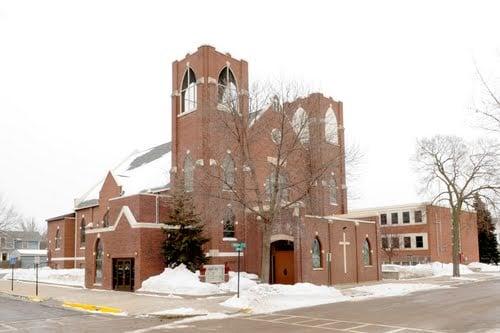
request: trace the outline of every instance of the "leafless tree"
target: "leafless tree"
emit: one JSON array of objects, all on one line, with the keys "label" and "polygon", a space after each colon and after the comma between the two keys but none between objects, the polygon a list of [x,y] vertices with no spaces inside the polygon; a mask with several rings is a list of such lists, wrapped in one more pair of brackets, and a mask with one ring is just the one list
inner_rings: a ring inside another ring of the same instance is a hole
[{"label": "leafless tree", "polygon": [[20,229],[21,227],[22,231],[29,232],[39,232],[37,223],[36,222],[34,218],[23,218],[20,224]]},{"label": "leafless tree", "polygon": [[382,242],[381,247],[388,259],[390,264],[392,264],[393,259],[398,253],[401,247],[400,240],[400,236],[389,231],[388,227],[381,227],[381,238]]},{"label": "leafless tree", "polygon": [[472,206],[475,194],[493,206],[497,202],[500,191],[500,176],[499,143],[491,140],[481,140],[474,142],[467,142],[456,136],[438,136],[418,140],[414,164],[421,177],[422,190],[433,194],[433,202],[444,203],[450,207],[452,228],[453,276],[460,276],[459,266],[460,238],[459,223],[462,210]]},{"label": "leafless tree", "polygon": [[485,97],[482,102],[480,107],[475,108],[476,112],[481,116],[482,120],[482,127],[487,130],[495,132],[500,132],[500,90],[495,88],[494,86],[487,81],[477,66],[476,67],[476,72],[484,91]]},{"label": "leafless tree", "polygon": [[[332,148],[314,138],[321,124],[318,120],[314,121],[305,113],[297,116],[296,112],[300,104],[301,98],[307,96],[307,91],[297,84],[279,84],[274,85],[254,86],[247,95],[231,91],[231,87],[219,87],[219,95],[212,108],[212,119],[216,119],[214,132],[226,133],[223,139],[228,146],[232,147],[231,156],[237,169],[242,170],[243,176],[232,175],[228,177],[224,170],[224,165],[207,173],[206,184],[211,184],[215,178],[224,188],[226,197],[229,192],[232,200],[243,208],[259,226],[263,236],[261,254],[261,279],[268,282],[270,273],[270,256],[271,236],[277,228],[283,228],[283,212],[302,207],[311,200],[311,195],[320,185],[325,184],[325,177],[332,175],[333,170],[343,169],[346,160],[353,164],[358,162],[360,154],[357,148],[350,149],[348,157],[342,145],[338,146],[338,152],[331,155]],[[340,186],[346,181],[339,178],[335,185],[339,192],[344,189]],[[218,191],[214,191],[207,185],[204,192],[212,196]],[[297,219],[292,219],[295,225],[289,226],[289,230],[298,230]],[[261,151],[266,151],[268,158],[263,161]],[[269,138],[269,144],[263,144],[263,138]],[[249,108],[249,115],[239,110]],[[225,156],[217,156],[219,161],[223,161]],[[287,165],[294,165],[288,169]]]},{"label": "leafless tree", "polygon": [[22,217],[11,204],[9,204],[0,194],[0,230],[9,230],[14,228],[18,225],[22,218]]}]

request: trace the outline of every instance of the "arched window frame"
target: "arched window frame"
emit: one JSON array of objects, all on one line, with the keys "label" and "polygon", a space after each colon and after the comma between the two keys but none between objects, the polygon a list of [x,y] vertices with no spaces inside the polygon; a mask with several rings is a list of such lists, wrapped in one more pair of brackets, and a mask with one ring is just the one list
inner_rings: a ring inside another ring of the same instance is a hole
[{"label": "arched window frame", "polygon": [[96,242],[95,249],[95,266],[94,283],[98,285],[102,284],[103,270],[103,260],[104,254],[102,242],[100,238],[98,238]]},{"label": "arched window frame", "polygon": [[311,248],[312,262],[312,268],[315,269],[320,269],[323,267],[322,252],[321,243],[318,237],[316,236],[313,240]]},{"label": "arched window frame", "polygon": [[370,242],[368,238],[365,238],[364,242],[363,243],[362,255],[363,261],[364,266],[372,266],[372,253],[371,246]]},{"label": "arched window frame", "polygon": [[194,72],[191,67],[187,67],[182,81],[180,98],[181,96],[181,114],[192,112],[196,110],[197,106],[197,88],[196,77]]},{"label": "arched window frame", "polygon": [[222,223],[223,221],[223,238],[235,238],[235,220],[236,218],[234,213],[230,207],[228,207],[225,211],[224,213]]},{"label": "arched window frame", "polygon": [[109,227],[109,208],[108,208],[103,217],[103,219],[102,223],[104,228]]},{"label": "arched window frame", "polygon": [[222,189],[226,191],[229,191],[233,189],[235,184],[235,175],[236,177],[235,170],[236,172],[234,160],[230,154],[227,154],[224,159],[222,164],[223,178],[223,184]]},{"label": "arched window frame", "polygon": [[309,118],[306,111],[300,106],[295,112],[292,119],[292,125],[295,133],[298,137],[299,141],[303,144],[309,143],[310,136],[309,125]]},{"label": "arched window frame", "polygon": [[235,77],[232,71],[229,66],[225,66],[219,74],[218,79],[218,109],[225,111],[238,112],[238,102],[239,104],[237,85]]},{"label": "arched window frame", "polygon": [[61,245],[61,240],[60,229],[58,229],[56,230],[55,239],[55,248],[56,250],[60,249]]},{"label": "arched window frame", "polygon": [[192,192],[194,187],[194,164],[190,154],[187,154],[184,160],[184,166],[183,170],[184,174],[184,183],[185,191],[188,192]]},{"label": "arched window frame", "polygon": [[326,111],[325,116],[325,138],[326,142],[333,144],[338,145],[338,122],[336,114],[332,107],[330,106],[328,110]]},{"label": "arched window frame", "polygon": [[85,234],[86,227],[85,222],[85,218],[82,218],[80,222],[80,247],[81,247],[85,246],[86,238],[86,232]]}]

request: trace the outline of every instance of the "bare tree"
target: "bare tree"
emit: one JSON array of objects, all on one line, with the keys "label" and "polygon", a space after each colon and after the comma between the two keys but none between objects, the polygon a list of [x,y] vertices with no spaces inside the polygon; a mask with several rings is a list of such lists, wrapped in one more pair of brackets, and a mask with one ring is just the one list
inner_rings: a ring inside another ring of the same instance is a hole
[{"label": "bare tree", "polygon": [[495,132],[500,132],[500,91],[496,89],[486,80],[477,66],[476,67],[476,72],[479,79],[484,90],[485,95],[485,99],[480,107],[476,108],[476,112],[482,117],[482,127],[487,130]]},{"label": "bare tree", "polygon": [[382,227],[381,230],[381,238],[382,242],[381,247],[388,259],[390,264],[392,264],[393,259],[398,253],[400,249],[401,244],[400,243],[400,236],[389,231],[386,227]]},{"label": "bare tree", "polygon": [[[283,228],[283,212],[310,204],[312,195],[321,184],[325,185],[327,176],[338,177],[331,185],[339,192],[345,190],[339,185],[346,182],[341,178],[342,172],[336,173],[337,169],[344,171],[345,158],[353,163],[358,161],[359,149],[352,149],[350,157],[346,158],[343,145],[339,145],[335,154],[331,145],[327,147],[317,136],[321,123],[317,121],[313,122],[305,111],[301,114],[296,112],[307,94],[298,84],[286,84],[255,86],[247,95],[235,93],[230,86],[219,87],[219,95],[217,101],[213,101],[212,114],[216,128],[213,132],[225,133],[223,139],[231,148],[231,158],[242,175],[224,173],[225,164],[207,173],[204,193],[213,196],[220,192],[211,189],[214,179],[224,187],[223,197],[230,193],[231,200],[239,204],[259,227],[262,233],[261,264],[261,279],[268,282],[270,274],[270,258],[271,236],[277,228]],[[295,224],[288,230],[298,230],[297,219],[287,219]],[[257,158],[262,150],[266,151],[268,159]],[[216,156],[219,161],[223,161],[225,156]],[[239,112],[243,109],[249,109],[249,113]],[[338,135],[335,128],[333,135]]]},{"label": "bare tree", "polygon": [[453,254],[453,276],[459,276],[460,231],[459,227],[460,215],[463,209],[473,206],[473,202],[476,195],[493,205],[497,202],[500,188],[499,142],[483,140],[469,143],[456,136],[438,136],[418,140],[416,154],[414,158],[414,164],[421,177],[422,190],[433,194],[433,202],[444,203],[450,207],[451,214]]},{"label": "bare tree", "polygon": [[22,217],[15,209],[12,205],[10,205],[0,194],[0,230],[6,230],[13,229],[21,221]]},{"label": "bare tree", "polygon": [[20,224],[22,231],[29,232],[39,232],[37,223],[36,223],[34,218],[23,218]]}]

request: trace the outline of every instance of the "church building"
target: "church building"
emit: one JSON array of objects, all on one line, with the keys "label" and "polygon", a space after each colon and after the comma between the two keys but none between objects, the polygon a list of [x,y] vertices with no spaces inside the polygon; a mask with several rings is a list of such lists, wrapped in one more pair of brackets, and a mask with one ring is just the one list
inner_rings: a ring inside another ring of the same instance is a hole
[{"label": "church building", "polygon": [[[134,152],[86,193],[75,200],[71,213],[48,219],[48,258],[51,268],[85,268],[85,284],[87,288],[137,291],[145,279],[162,272],[166,266],[161,251],[171,204],[172,190],[180,188],[192,195],[195,207],[205,226],[206,236],[210,239],[204,249],[210,264],[224,264],[236,271],[237,254],[231,245],[235,242],[246,242],[246,248],[242,254],[242,271],[261,274],[261,256],[269,255],[270,283],[287,283],[308,282],[328,285],[381,279],[377,228],[378,216],[351,218],[341,215],[347,213],[347,188],[345,184],[345,151],[342,103],[318,93],[286,99],[277,97],[269,99],[258,108],[248,85],[248,63],[204,45],[172,64],[171,124],[173,141],[142,151]],[[273,213],[273,207],[280,207],[267,224],[266,217]]]}]

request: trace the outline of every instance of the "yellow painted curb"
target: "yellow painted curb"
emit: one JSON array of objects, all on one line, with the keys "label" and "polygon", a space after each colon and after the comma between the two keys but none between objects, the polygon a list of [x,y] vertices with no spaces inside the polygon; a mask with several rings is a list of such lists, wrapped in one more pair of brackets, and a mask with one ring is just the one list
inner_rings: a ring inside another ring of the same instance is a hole
[{"label": "yellow painted curb", "polygon": [[87,304],[68,302],[64,302],[62,306],[67,307],[74,308],[87,311],[91,311],[105,313],[115,314],[122,313],[122,310],[117,308]]}]

